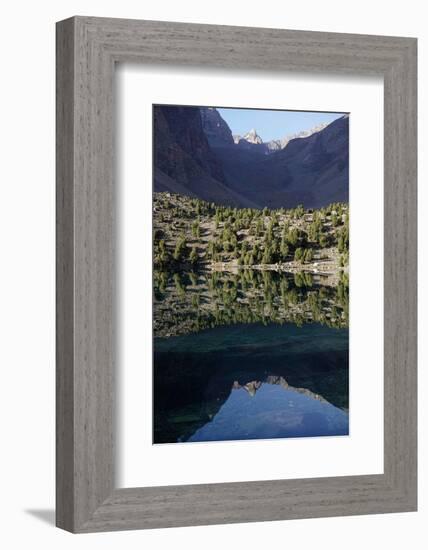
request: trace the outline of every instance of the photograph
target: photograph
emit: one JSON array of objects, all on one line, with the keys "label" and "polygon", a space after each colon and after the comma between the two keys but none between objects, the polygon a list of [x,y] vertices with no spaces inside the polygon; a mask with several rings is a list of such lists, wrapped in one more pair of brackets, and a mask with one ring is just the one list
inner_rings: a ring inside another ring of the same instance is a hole
[{"label": "photograph", "polygon": [[153,444],[349,435],[349,332],[348,311],[349,277],[349,113],[343,113],[167,105],[153,105]]}]

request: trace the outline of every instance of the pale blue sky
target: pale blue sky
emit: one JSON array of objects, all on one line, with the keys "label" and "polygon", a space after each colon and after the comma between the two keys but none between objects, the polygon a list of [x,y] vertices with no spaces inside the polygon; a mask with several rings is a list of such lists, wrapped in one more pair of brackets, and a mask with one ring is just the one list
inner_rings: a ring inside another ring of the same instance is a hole
[{"label": "pale blue sky", "polygon": [[243,135],[253,128],[257,131],[258,135],[266,142],[275,139],[279,139],[288,135],[297,133],[304,130],[308,130],[323,123],[329,123],[343,116],[344,113],[294,111],[251,109],[221,108],[217,108],[218,111],[229,126],[233,134]]}]

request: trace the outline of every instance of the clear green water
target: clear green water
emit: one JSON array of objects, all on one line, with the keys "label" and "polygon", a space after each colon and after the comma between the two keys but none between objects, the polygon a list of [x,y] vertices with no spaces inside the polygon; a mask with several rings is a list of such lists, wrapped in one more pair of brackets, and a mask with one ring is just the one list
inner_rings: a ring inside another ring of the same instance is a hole
[{"label": "clear green water", "polygon": [[349,430],[348,375],[348,329],[332,327],[315,322],[302,323],[300,327],[290,322],[280,323],[275,322],[233,323],[175,336],[154,338],[154,414],[153,443],[187,442],[347,435]]}]

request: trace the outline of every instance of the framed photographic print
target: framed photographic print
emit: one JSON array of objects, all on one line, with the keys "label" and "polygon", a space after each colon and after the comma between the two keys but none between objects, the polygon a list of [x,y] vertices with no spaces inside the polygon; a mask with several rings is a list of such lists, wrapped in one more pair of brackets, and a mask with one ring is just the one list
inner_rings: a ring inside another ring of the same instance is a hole
[{"label": "framed photographic print", "polygon": [[[154,105],[153,283],[154,287],[153,321],[154,335],[153,396],[154,416],[153,443],[168,443],[349,435],[348,350],[348,270],[349,221],[348,202],[349,145],[348,114],[254,109]],[[266,142],[253,127],[242,136],[232,133],[229,124],[238,129],[251,128],[256,120],[272,139]],[[286,128],[296,130],[295,135],[281,137],[273,132]]]},{"label": "framed photographic print", "polygon": [[73,532],[82,532],[257,521],[416,510],[417,478],[416,445],[416,39],[359,35],[76,17],[57,23],[57,526]]}]

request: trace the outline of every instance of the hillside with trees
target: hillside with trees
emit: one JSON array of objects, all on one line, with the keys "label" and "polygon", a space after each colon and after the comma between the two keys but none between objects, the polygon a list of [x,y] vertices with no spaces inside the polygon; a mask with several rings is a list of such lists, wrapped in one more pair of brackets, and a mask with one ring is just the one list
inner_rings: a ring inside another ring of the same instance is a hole
[{"label": "hillside with trees", "polygon": [[327,276],[334,285],[347,273],[349,253],[349,216],[348,205],[344,203],[334,203],[321,209],[305,209],[301,206],[291,209],[271,209],[237,208],[219,205],[194,198],[164,192],[153,194],[154,267],[162,271],[236,271],[244,269],[285,271],[291,273],[306,272]]}]

